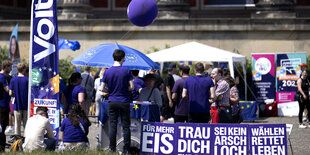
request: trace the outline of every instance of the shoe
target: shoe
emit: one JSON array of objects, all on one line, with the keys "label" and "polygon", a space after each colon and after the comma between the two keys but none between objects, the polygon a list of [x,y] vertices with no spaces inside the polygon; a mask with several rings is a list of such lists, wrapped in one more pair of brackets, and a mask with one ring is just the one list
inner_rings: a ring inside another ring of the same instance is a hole
[{"label": "shoe", "polygon": [[308,120],[307,117],[304,117],[303,120],[305,122],[309,121]]},{"label": "shoe", "polygon": [[12,133],[14,133],[14,126],[8,126],[5,131],[5,134]]},{"label": "shoe", "polygon": [[304,129],[304,128],[308,127],[306,125],[302,124],[300,124],[299,127],[300,128]]}]

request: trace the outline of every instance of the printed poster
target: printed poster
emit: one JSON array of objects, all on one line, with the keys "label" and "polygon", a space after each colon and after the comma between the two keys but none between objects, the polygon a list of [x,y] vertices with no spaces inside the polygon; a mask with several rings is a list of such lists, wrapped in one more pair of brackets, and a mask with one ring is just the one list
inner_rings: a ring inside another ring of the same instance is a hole
[{"label": "printed poster", "polygon": [[277,68],[276,77],[276,85],[277,99],[278,103],[285,103],[294,101],[294,96],[297,90],[297,81],[300,76],[301,72],[299,65],[303,63],[307,63],[306,58],[306,53],[287,53],[283,54],[277,54],[276,57]]},{"label": "printed poster", "polygon": [[267,99],[275,99],[275,55],[273,54],[252,54],[252,89],[258,103],[263,103]]}]

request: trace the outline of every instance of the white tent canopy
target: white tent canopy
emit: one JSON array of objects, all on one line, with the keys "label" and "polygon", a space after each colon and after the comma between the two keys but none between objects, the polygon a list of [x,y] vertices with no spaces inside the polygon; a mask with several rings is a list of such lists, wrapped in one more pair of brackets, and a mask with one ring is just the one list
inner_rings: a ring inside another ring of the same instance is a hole
[{"label": "white tent canopy", "polygon": [[[229,66],[229,69],[232,77],[234,77],[233,62],[240,62],[242,63],[245,83],[245,96],[247,96],[246,76],[246,72],[245,67],[246,60],[245,56],[210,46],[196,42],[191,42],[180,45],[168,49],[160,50],[162,51],[152,53],[147,55],[149,58],[156,62],[172,62],[187,61],[204,62],[208,61],[215,62],[228,62]],[[162,64],[161,67],[163,66]]]}]

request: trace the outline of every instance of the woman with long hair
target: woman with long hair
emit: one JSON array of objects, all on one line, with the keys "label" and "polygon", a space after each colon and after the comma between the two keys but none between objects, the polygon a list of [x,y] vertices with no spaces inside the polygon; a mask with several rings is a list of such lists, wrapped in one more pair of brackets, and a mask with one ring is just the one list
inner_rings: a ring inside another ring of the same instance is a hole
[{"label": "woman with long hair", "polygon": [[[302,72],[301,76],[297,81],[298,90],[297,93],[298,97],[297,98],[299,105],[299,116],[298,114],[299,122],[299,128],[306,128],[307,126],[303,123],[302,118],[305,105],[307,109],[307,111],[310,111],[309,93],[309,86],[310,84],[307,78],[307,71],[305,70],[303,71]],[[310,115],[308,115],[308,120],[310,120]],[[310,125],[308,126],[309,128],[310,126]]]},{"label": "woman with long hair", "polygon": [[79,103],[83,110],[85,111],[85,103],[84,105],[85,97],[85,88],[80,85],[82,81],[82,77],[80,73],[77,72],[73,73],[72,73],[69,79],[69,85],[67,90],[64,95],[66,97],[62,97],[63,99],[62,104],[63,102],[65,114],[68,114],[68,110],[69,110],[71,105],[75,103]]},{"label": "woman with long hair", "polygon": [[234,78],[233,78],[229,75],[224,78],[224,80],[229,84],[230,90],[230,103],[232,111],[233,124],[234,123],[241,123],[242,121],[242,117],[240,115],[239,98],[239,92],[236,85],[235,80]]},{"label": "woman with long hair", "polygon": [[97,116],[97,120],[96,121],[97,125],[100,123],[98,123],[99,121],[99,113],[100,107],[101,97],[103,96],[107,96],[108,94],[101,91],[100,90],[101,86],[103,82],[101,81],[103,77],[103,75],[106,69],[107,71],[107,68],[106,68],[101,68],[99,75],[99,76],[95,81],[95,86],[94,88],[96,92],[96,96],[95,99],[96,105],[95,107],[96,111],[95,115]]},{"label": "woman with long hair", "polygon": [[65,147],[66,148],[73,148],[71,149],[80,148],[85,148],[88,141],[87,135],[88,135],[89,130],[89,126],[91,126],[91,124],[89,120],[84,111],[78,103],[75,103],[70,106],[69,114],[68,112],[68,118],[65,118],[62,123],[61,127],[60,136],[60,140],[62,140]]},{"label": "woman with long hair", "polygon": [[18,41],[16,37],[16,36],[13,35],[10,39],[9,52],[9,57],[12,62],[13,62],[12,69],[10,73],[10,75],[14,77],[15,75],[16,77],[18,73],[17,68],[17,64],[21,62],[19,48]]}]

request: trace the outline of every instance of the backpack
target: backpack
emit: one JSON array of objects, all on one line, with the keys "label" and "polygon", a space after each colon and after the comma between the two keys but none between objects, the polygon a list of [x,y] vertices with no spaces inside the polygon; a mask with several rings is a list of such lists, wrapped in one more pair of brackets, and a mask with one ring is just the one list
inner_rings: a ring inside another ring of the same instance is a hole
[{"label": "backpack", "polygon": [[22,152],[23,151],[22,144],[24,143],[24,139],[26,138],[22,137],[24,138],[20,138],[15,141],[12,145],[10,151],[13,152]]}]

